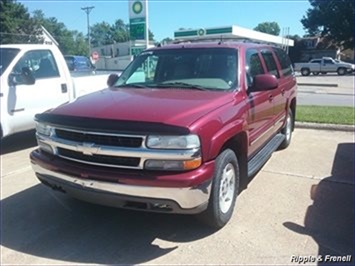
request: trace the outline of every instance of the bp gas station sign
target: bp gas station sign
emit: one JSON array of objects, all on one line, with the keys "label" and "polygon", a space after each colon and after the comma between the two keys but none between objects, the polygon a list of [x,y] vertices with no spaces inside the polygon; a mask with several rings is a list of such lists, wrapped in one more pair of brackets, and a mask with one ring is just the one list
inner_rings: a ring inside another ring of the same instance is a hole
[{"label": "bp gas station sign", "polygon": [[145,40],[146,36],[147,11],[147,0],[129,0],[129,6],[130,28],[130,36],[131,40]]},{"label": "bp gas station sign", "polygon": [[146,49],[146,47],[144,46],[138,46],[134,47],[131,47],[131,55],[136,56],[138,55]]}]

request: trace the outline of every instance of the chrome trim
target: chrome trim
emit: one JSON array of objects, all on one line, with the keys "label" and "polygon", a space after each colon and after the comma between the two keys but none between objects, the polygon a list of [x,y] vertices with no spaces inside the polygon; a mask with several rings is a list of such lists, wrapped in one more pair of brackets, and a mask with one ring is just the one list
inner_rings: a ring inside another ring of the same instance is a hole
[{"label": "chrome trim", "polygon": [[[48,136],[36,133],[37,140],[51,146],[56,156],[70,160],[87,164],[119,168],[132,169],[143,169],[144,167],[145,160],[149,159],[164,160],[190,160],[202,157],[201,156],[200,148],[196,148],[187,150],[174,150],[152,149],[146,148],[146,147],[143,141],[141,148],[134,148],[100,145],[96,145],[93,143],[83,143],[62,139],[55,136],[55,133]],[[101,155],[121,157],[132,157],[139,158],[140,162],[138,166],[126,166],[109,164],[105,164],[76,159],[58,154],[57,147],[73,151],[80,152],[86,155]],[[129,137],[133,137],[135,135],[124,135]],[[116,136],[124,136],[117,133]],[[89,134],[95,134],[94,132]]]},{"label": "chrome trim", "polygon": [[142,138],[142,139],[145,143],[146,136],[144,135],[137,135],[131,134],[133,135],[127,134],[121,134],[113,133],[101,132],[85,131],[74,129],[51,125],[52,124],[47,124],[48,126],[53,128],[54,130],[58,129],[59,130],[68,131],[85,134],[99,135],[110,136],[123,137]]},{"label": "chrome trim", "polygon": [[279,126],[277,125],[281,123],[282,125],[286,120],[286,115],[283,115],[282,117],[275,122],[275,126]]},{"label": "chrome trim", "polygon": [[265,131],[258,137],[254,140],[252,141],[250,145],[253,145],[254,144],[262,138],[271,131],[274,130],[275,125],[272,125],[270,128]]},{"label": "chrome trim", "polygon": [[93,165],[100,166],[115,168],[130,169],[136,169],[138,170],[143,169],[144,165],[143,163],[143,167],[141,167],[141,161],[137,167],[133,166],[116,165],[110,164],[106,164],[94,162],[91,162],[77,159],[65,156],[57,154],[57,156],[58,156],[65,159],[81,163]]},{"label": "chrome trim", "polygon": [[130,196],[172,200],[179,204],[182,209],[192,209],[208,202],[211,190],[211,179],[206,186],[206,184],[200,185],[202,186],[181,188],[167,187],[157,187],[139,186],[127,185],[116,183],[112,183],[94,180],[90,180],[78,178],[48,170],[42,167],[37,164],[31,163],[33,169],[36,173],[53,177],[75,184],[79,185],[84,188],[91,188],[102,192],[115,193]]},{"label": "chrome trim", "polygon": [[153,159],[176,160],[187,160],[194,159],[199,156],[199,148],[192,149],[188,150],[168,150],[141,148],[132,148],[111,146],[99,145],[88,145],[74,141],[70,141],[62,139],[56,137],[48,138],[42,136],[38,136],[40,141],[52,146],[63,148],[74,151],[81,152],[84,154],[91,154],[112,156],[125,157],[132,157]]}]

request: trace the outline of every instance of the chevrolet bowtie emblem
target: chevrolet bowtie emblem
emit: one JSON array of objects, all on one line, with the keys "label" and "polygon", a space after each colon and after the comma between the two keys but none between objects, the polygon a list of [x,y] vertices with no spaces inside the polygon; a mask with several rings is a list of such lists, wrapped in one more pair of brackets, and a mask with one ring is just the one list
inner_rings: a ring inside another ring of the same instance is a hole
[{"label": "chevrolet bowtie emblem", "polygon": [[100,147],[95,147],[95,143],[81,143],[83,144],[78,144],[76,147],[77,151],[81,152],[85,155],[92,155],[98,152],[99,148]]}]

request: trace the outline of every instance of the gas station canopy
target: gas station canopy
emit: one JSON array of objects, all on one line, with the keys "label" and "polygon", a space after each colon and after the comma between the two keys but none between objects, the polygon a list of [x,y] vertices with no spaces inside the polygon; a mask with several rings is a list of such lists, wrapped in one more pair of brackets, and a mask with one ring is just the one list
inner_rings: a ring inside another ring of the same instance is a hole
[{"label": "gas station canopy", "polygon": [[174,33],[174,37],[176,41],[183,41],[205,39],[205,40],[212,39],[246,39],[257,42],[269,43],[279,45],[285,47],[292,46],[294,45],[294,41],[285,37],[268,34],[233,25],[231,26],[222,27],[216,28],[207,28],[191,29],[175,31]]}]

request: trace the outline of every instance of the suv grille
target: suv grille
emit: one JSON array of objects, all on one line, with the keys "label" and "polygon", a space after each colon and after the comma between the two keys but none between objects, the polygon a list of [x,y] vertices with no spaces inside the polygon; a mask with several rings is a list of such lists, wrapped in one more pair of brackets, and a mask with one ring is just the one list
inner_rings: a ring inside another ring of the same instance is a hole
[{"label": "suv grille", "polygon": [[140,162],[140,158],[128,157],[122,157],[103,155],[86,155],[80,152],[70,150],[62,148],[58,148],[57,151],[58,151],[58,155],[64,157],[69,158],[73,160],[77,160],[84,163],[91,163],[108,166],[108,165],[112,165],[112,167],[126,166],[127,167],[138,167],[138,166]]},{"label": "suv grille", "polygon": [[62,139],[79,142],[84,143],[82,142],[94,143],[98,145],[112,146],[123,147],[137,148],[141,147],[143,139],[140,137],[130,137],[110,135],[104,135],[84,133],[74,131],[70,131],[59,129],[55,129],[56,136]]}]

